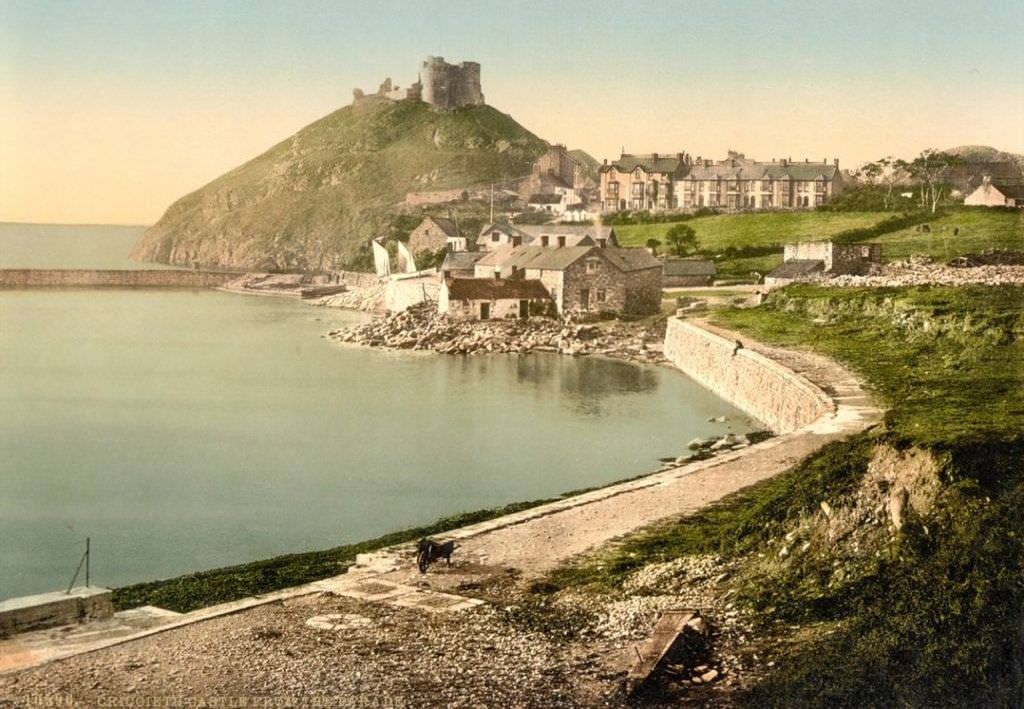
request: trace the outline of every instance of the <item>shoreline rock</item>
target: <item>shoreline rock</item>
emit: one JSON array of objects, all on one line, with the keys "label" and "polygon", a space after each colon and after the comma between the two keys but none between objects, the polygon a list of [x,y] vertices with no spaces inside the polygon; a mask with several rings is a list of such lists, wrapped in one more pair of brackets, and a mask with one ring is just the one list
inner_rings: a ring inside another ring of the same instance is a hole
[{"label": "shoreline rock", "polygon": [[660,364],[667,361],[662,354],[662,336],[654,327],[630,325],[619,322],[592,324],[573,323],[572,319],[533,318],[522,320],[464,321],[437,313],[433,303],[423,303],[401,312],[387,315],[361,325],[329,332],[327,338],[336,342],[391,349],[426,350],[443,354],[466,355],[501,353],[528,354],[534,352],[550,352],[576,356],[597,355],[646,364]]}]

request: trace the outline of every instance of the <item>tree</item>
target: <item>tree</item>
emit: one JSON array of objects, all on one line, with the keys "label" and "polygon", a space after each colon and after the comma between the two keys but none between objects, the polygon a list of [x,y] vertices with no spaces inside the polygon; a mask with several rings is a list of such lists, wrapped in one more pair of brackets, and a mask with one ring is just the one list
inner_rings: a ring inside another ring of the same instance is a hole
[{"label": "tree", "polygon": [[906,170],[906,163],[891,156],[888,156],[861,166],[855,177],[871,185],[883,189],[883,203],[886,210],[894,209],[896,201],[896,188],[910,178]]},{"label": "tree", "polygon": [[669,229],[665,235],[665,239],[676,256],[683,257],[689,252],[698,250],[698,243],[696,234],[693,228],[685,224],[676,224]]},{"label": "tree", "polygon": [[661,241],[655,238],[649,238],[646,242],[646,247],[651,250],[651,254],[657,255],[657,250],[661,245]]},{"label": "tree", "polygon": [[933,149],[927,149],[912,161],[908,163],[901,161],[903,167],[920,189],[920,207],[935,213],[938,205],[948,190],[948,185],[945,180],[951,166],[959,162],[959,157]]}]

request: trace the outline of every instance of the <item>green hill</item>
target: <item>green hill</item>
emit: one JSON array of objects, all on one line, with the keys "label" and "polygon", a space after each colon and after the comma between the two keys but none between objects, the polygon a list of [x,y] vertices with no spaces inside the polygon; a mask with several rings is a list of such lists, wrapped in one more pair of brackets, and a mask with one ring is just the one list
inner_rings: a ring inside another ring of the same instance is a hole
[{"label": "green hill", "polygon": [[1014,162],[1024,170],[1024,155],[1006,152],[989,146],[971,145],[966,145],[946,149],[944,152],[958,156],[962,159],[969,162]]},{"label": "green hill", "polygon": [[387,234],[406,192],[457,188],[526,175],[547,144],[507,115],[485,105],[440,112],[421,102],[370,100],[355,106],[345,107],[312,124],[257,157],[174,202],[159,221],[145,233],[131,255],[136,259],[169,263],[261,269],[322,269],[344,267],[364,257],[369,239]]}]

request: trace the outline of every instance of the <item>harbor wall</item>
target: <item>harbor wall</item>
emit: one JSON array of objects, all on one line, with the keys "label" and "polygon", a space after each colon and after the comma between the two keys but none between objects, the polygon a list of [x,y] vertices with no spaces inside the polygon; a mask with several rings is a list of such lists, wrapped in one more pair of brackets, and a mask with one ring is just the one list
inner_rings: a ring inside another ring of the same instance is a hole
[{"label": "harbor wall", "polygon": [[240,275],[236,273],[169,269],[165,270],[98,270],[76,269],[0,269],[0,288],[88,287],[182,287],[203,288],[220,286]]},{"label": "harbor wall", "polygon": [[835,405],[823,391],[801,376],[770,359],[695,324],[678,318],[669,318],[664,345],[664,354],[674,365],[690,377],[770,427],[777,434],[790,433],[817,420],[822,416],[835,411]]}]

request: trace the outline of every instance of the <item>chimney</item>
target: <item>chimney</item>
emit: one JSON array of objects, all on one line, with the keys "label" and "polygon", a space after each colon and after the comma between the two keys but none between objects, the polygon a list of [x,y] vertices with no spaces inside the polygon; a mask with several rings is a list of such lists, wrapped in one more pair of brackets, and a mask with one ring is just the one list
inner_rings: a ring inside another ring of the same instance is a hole
[{"label": "chimney", "polygon": [[837,169],[839,166],[839,160],[838,158],[834,158],[834,164]]},{"label": "chimney", "polygon": [[657,161],[659,156],[658,157],[658,153],[652,153],[652,161]]},{"label": "chimney", "polygon": [[805,158],[805,164],[810,162],[808,158]]},{"label": "chimney", "polygon": [[777,163],[776,162],[776,160],[773,156],[772,161],[773,164]]},{"label": "chimney", "polygon": [[788,165],[788,159],[783,157],[780,161],[781,166],[783,167],[787,167]]},{"label": "chimney", "polygon": [[608,160],[606,157],[603,162],[603,163],[606,167],[608,164]]}]

